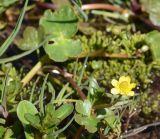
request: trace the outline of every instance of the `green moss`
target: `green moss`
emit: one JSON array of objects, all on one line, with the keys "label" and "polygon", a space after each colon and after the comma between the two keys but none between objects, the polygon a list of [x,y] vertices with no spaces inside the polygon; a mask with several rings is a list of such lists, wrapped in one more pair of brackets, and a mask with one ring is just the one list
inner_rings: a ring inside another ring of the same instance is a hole
[{"label": "green moss", "polygon": [[[99,84],[106,88],[110,89],[111,87],[111,80],[114,78],[118,79],[120,76],[125,75],[130,75],[132,79],[132,81],[137,83],[138,88],[139,92],[144,92],[149,86],[152,81],[153,78],[151,73],[154,69],[155,74],[159,74],[160,73],[158,68],[159,68],[160,63],[156,63],[152,61],[152,56],[148,47],[145,43],[144,38],[145,40],[145,35],[138,32],[133,35],[129,32],[125,31],[123,31],[118,34],[114,34],[111,32],[104,32],[98,31],[96,32],[89,36],[87,36],[79,35],[75,37],[80,39],[82,43],[83,52],[81,53],[90,52],[95,52],[95,54],[98,50],[103,50],[103,53],[106,53],[111,55],[116,53],[116,57],[110,57],[106,58],[99,56],[98,55],[96,59],[96,53],[94,56],[94,58],[90,57],[87,63],[86,68],[84,75],[84,77],[88,77],[92,75],[97,79]],[[67,63],[67,68],[72,74],[73,72],[76,66],[77,68],[78,66],[77,73],[80,73],[83,66],[83,60],[78,61],[80,62],[72,62],[72,61]],[[121,54],[126,54],[128,55],[124,58],[123,58],[119,56]],[[147,47],[144,52],[144,46]]]}]

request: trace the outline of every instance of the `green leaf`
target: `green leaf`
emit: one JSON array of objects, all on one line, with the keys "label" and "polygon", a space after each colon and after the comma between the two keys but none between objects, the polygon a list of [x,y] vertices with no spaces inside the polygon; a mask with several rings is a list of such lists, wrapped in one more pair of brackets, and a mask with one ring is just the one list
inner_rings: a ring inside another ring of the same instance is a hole
[{"label": "green leaf", "polygon": [[24,116],[25,118],[30,124],[32,126],[35,128],[40,130],[41,128],[40,119],[39,115],[33,115],[29,113],[26,113]]},{"label": "green leaf", "polygon": [[1,58],[0,60],[0,64],[10,62],[21,58],[25,56],[30,54],[39,48],[43,46],[42,45],[51,37],[49,36],[47,37],[35,48],[31,50],[26,51],[20,54],[15,55],[10,57],[5,58]]},{"label": "green leaf", "polygon": [[3,126],[6,122],[6,120],[2,118],[0,118],[0,124],[3,124]]},{"label": "green leaf", "polygon": [[55,109],[55,108],[53,104],[49,103],[48,105],[47,103],[46,109],[45,116],[42,121],[42,125],[44,129],[47,129],[57,124],[58,123],[60,123],[60,119],[57,118],[55,112],[56,114]]},{"label": "green leaf", "polygon": [[20,102],[17,107],[17,115],[20,121],[24,124],[28,124],[30,123],[26,120],[25,115],[26,114],[28,113],[34,115],[38,114],[38,112],[35,106],[30,102],[26,100],[24,100]]},{"label": "green leaf", "polygon": [[0,0],[0,14],[4,12],[7,8],[19,0]]},{"label": "green leaf", "polygon": [[75,106],[76,111],[81,114],[83,115],[90,116],[92,105],[90,101],[88,100],[84,100],[84,102],[80,100],[78,101],[77,102]]},{"label": "green leaf", "polygon": [[102,68],[103,62],[101,61],[97,61],[93,60],[91,64],[91,65],[94,70],[97,69],[101,69]]},{"label": "green leaf", "polygon": [[0,138],[3,138],[4,133],[5,135],[6,128],[5,128],[2,126],[0,126]]},{"label": "green leaf", "polygon": [[[68,83],[65,85],[64,86],[60,91],[58,94],[58,97],[57,95],[56,100],[62,100],[67,89],[69,85],[69,83]],[[59,103],[59,105],[60,105],[60,104]]]},{"label": "green leaf", "polygon": [[145,40],[148,44],[149,45],[150,45],[151,50],[154,60],[160,60],[160,50],[159,52],[160,48],[160,33],[157,31],[153,31],[149,33],[148,33],[145,39]]},{"label": "green leaf", "polygon": [[51,59],[58,62],[63,62],[67,60],[69,58],[78,56],[79,53],[80,55],[81,49],[82,51],[81,45],[79,40],[74,40],[62,38],[56,38],[51,40],[46,44],[44,48],[47,54],[49,55],[50,59]]},{"label": "green leaf", "polygon": [[44,14],[44,16],[40,19],[40,23],[39,24],[44,27],[45,33],[47,34],[51,34],[55,37],[61,37],[61,36],[70,38],[71,37],[77,32],[77,24],[78,20],[76,15],[71,7],[67,6],[64,7],[57,11],[53,13],[51,10],[47,10]]},{"label": "green leaf", "polygon": [[12,138],[12,137],[14,134],[12,130],[13,129],[8,128],[8,130],[7,128],[4,136],[3,139],[15,139],[17,138]]},{"label": "green leaf", "polygon": [[2,56],[7,49],[15,38],[17,34],[20,29],[23,19],[23,18],[25,14],[25,13],[28,3],[29,0],[26,0],[22,11],[21,12],[17,22],[14,29],[10,35],[1,46],[0,49],[0,56]]},{"label": "green leaf", "polygon": [[159,9],[160,5],[160,1],[158,0],[140,0],[141,3],[143,8],[146,12],[148,12],[150,20],[156,25],[160,25],[160,7]]},{"label": "green leaf", "polygon": [[98,84],[96,79],[95,78],[91,76],[89,82],[89,91],[88,89],[89,94],[94,95],[96,93],[94,92],[98,92],[96,91],[100,88]]},{"label": "green leaf", "polygon": [[59,118],[61,122],[63,120],[70,115],[73,111],[74,107],[72,104],[64,104],[56,110],[55,114],[58,120]]},{"label": "green leaf", "polygon": [[42,123],[44,128],[46,129],[50,128],[54,126],[56,126],[67,117],[72,113],[74,108],[72,104],[65,104],[60,107],[56,110],[55,109],[53,104],[48,104],[46,108],[46,116],[44,118]]},{"label": "green leaf", "polygon": [[40,115],[43,116],[44,116],[45,111],[44,110],[44,97],[45,89],[47,82],[47,80],[49,75],[48,73],[45,77],[45,78],[42,85],[39,97],[39,101]]},{"label": "green leaf", "polygon": [[115,123],[116,119],[116,117],[113,111],[109,109],[105,109],[106,111],[106,115],[105,120],[110,128],[114,129],[116,125]]},{"label": "green leaf", "polygon": [[75,120],[78,124],[83,125],[84,125],[87,130],[91,133],[93,133],[97,131],[97,129],[99,121],[99,120],[95,118],[97,117],[83,117],[82,115],[78,114],[75,115]]},{"label": "green leaf", "polygon": [[23,33],[23,38],[18,40],[17,43],[19,49],[26,51],[26,50],[30,50],[37,47],[39,43],[38,32],[36,29],[36,28],[29,26],[27,27],[26,28]]},{"label": "green leaf", "polygon": [[19,0],[0,0],[0,7],[7,7],[14,3],[18,1]]}]

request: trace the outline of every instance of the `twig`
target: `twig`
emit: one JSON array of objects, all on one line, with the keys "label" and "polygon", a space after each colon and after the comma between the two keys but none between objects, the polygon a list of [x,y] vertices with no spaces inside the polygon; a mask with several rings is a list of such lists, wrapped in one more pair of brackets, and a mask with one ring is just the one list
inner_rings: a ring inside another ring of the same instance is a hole
[{"label": "twig", "polygon": [[[120,7],[114,6],[110,4],[99,3],[96,3],[92,4],[86,4],[82,5],[81,9],[84,10],[92,10],[96,9],[107,10],[119,12],[123,13],[127,11],[127,10]],[[37,1],[36,4],[41,7],[54,10],[58,8],[59,7],[55,4],[48,3],[44,2],[41,2]]]},{"label": "twig", "polygon": [[135,113],[136,115],[136,111],[134,111],[134,112],[127,116],[127,121],[125,125],[124,126],[124,131],[126,131],[126,133],[128,128],[132,115],[133,117]]},{"label": "twig", "polygon": [[76,133],[73,139],[80,139],[81,132],[83,131],[84,127],[85,126],[80,126],[80,127]]},{"label": "twig", "polygon": [[70,77],[66,77],[64,76],[70,83],[75,89],[79,95],[82,99],[83,100],[87,99],[86,98],[85,94],[83,92],[73,79]]},{"label": "twig", "polygon": [[112,4],[106,4],[100,3],[102,4],[98,3],[93,3],[95,4],[88,4],[82,5],[81,9],[82,7],[82,10],[90,10],[99,9],[103,10],[101,9],[106,10],[121,12],[122,13],[126,11],[126,10],[123,9],[119,7],[111,5]]},{"label": "twig", "polygon": [[42,58],[29,72],[21,81],[23,84],[23,88],[34,76],[38,73],[39,73],[42,67],[42,66],[48,57],[46,56],[42,57]]},{"label": "twig", "polygon": [[58,71],[60,74],[61,75],[68,80],[68,81],[77,92],[78,94],[82,99],[83,100],[87,99],[86,98],[86,95],[84,93],[77,84],[72,78],[70,75],[71,74],[69,74],[63,70],[62,70],[59,68],[55,66],[47,66],[44,68],[48,68],[53,70],[53,69]]},{"label": "twig", "polygon": [[105,50],[101,49],[99,49],[99,50],[91,52],[82,53],[77,57],[79,58],[83,58],[87,56],[90,57],[99,57],[114,58],[132,58],[134,57],[127,55],[129,54],[124,54],[116,53],[110,54],[105,52]]},{"label": "twig", "polygon": [[21,83],[22,81],[24,87],[34,76],[39,70],[40,72],[40,70],[42,66],[42,64],[40,60],[31,70],[22,80]]},{"label": "twig", "polygon": [[133,136],[145,130],[150,127],[155,126],[156,126],[160,125],[160,122],[156,122],[154,123],[145,125],[138,128],[133,129],[122,135],[122,138],[126,138],[132,136]]}]

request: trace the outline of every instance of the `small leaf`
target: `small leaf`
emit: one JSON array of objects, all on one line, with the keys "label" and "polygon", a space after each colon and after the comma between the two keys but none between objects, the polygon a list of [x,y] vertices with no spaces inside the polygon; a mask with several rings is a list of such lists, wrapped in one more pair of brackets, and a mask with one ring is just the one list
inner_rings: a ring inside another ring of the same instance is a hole
[{"label": "small leaf", "polygon": [[24,30],[23,34],[23,38],[17,41],[18,48],[25,51],[28,50],[30,50],[38,46],[39,42],[38,31],[33,27],[28,27]]},{"label": "small leaf", "polygon": [[94,95],[96,93],[94,92],[98,92],[96,91],[100,88],[98,84],[96,79],[94,77],[90,77],[89,84],[89,91],[88,89],[89,94]]},{"label": "small leaf", "polygon": [[5,135],[6,128],[5,128],[2,126],[0,126],[0,138],[3,138],[4,133]]},{"label": "small leaf", "polygon": [[0,7],[7,7],[18,1],[19,0],[0,0]]},{"label": "small leaf", "polygon": [[13,129],[7,128],[5,133],[3,137],[3,139],[16,139],[11,137],[14,135],[14,134],[12,130]]},{"label": "small leaf", "polygon": [[160,5],[160,1],[158,0],[140,0],[141,3],[143,8],[146,12],[148,12],[150,20],[156,25],[160,25],[160,7],[159,9]]},{"label": "small leaf", "polygon": [[97,61],[93,60],[91,64],[91,65],[94,70],[97,69],[101,69],[102,68],[103,62],[101,61]]},{"label": "small leaf", "polygon": [[25,115],[25,114],[30,113],[28,114],[36,115],[38,112],[35,106],[30,102],[26,100],[24,100],[20,102],[17,107],[17,115],[20,121],[24,124],[28,124],[30,123],[26,120]]},{"label": "small leaf", "polygon": [[56,114],[55,109],[55,108],[53,104],[49,103],[48,105],[47,103],[46,109],[45,116],[42,121],[42,125],[44,129],[50,128],[51,127],[55,125],[61,121],[57,118],[55,112]]},{"label": "small leaf", "polygon": [[44,14],[44,16],[40,19],[40,23],[39,24],[44,27],[45,33],[48,34],[52,34],[54,38],[55,37],[61,37],[61,36],[70,38],[71,37],[77,32],[77,24],[78,20],[76,15],[73,10],[70,6],[66,6],[53,13],[51,10],[47,10]]},{"label": "small leaf", "polygon": [[93,133],[97,131],[97,127],[99,120],[94,117],[85,117],[79,114],[76,114],[75,116],[75,120],[78,124],[83,125],[84,125],[87,130],[91,133]]},{"label": "small leaf", "polygon": [[40,119],[39,115],[33,115],[29,113],[26,113],[24,116],[25,118],[30,124],[32,126],[35,128],[40,130],[41,128]]},{"label": "small leaf", "polygon": [[88,100],[84,100],[84,102],[80,100],[78,101],[77,102],[75,106],[76,111],[81,114],[88,116],[90,116],[92,106],[90,101]]},{"label": "small leaf", "polygon": [[[48,44],[46,44],[44,48],[46,52],[52,60],[59,62],[63,62],[67,60],[69,58],[79,56],[77,55],[81,53],[81,45],[79,40],[74,40],[62,38],[58,38],[50,40],[50,42],[48,42]],[[53,40],[53,45],[52,43],[50,44]]]},{"label": "small leaf", "polygon": [[59,118],[61,121],[65,119],[67,117],[73,112],[74,106],[71,104],[64,104],[56,110],[55,114],[58,120]]},{"label": "small leaf", "polygon": [[43,122],[43,126],[45,129],[50,128],[59,124],[60,124],[60,122],[70,115],[73,111],[74,108],[72,104],[64,104],[55,111],[53,104],[48,104],[47,106],[46,113],[45,119],[44,117],[42,124]]},{"label": "small leaf", "polygon": [[116,117],[113,111],[109,109],[106,109],[106,116],[105,120],[110,128],[114,129],[116,125],[116,123],[115,125]]},{"label": "small leaf", "polygon": [[151,51],[153,55],[154,60],[160,60],[160,50],[159,52],[160,48],[160,40],[159,42],[160,38],[160,33],[157,31],[153,31],[149,33],[148,33],[145,39],[146,42],[150,45]]}]

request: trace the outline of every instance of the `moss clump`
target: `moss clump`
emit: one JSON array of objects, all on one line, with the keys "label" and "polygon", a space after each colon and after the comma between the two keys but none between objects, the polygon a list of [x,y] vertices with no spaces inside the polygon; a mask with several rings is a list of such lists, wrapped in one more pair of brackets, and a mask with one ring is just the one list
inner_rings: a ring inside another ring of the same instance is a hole
[{"label": "moss clump", "polygon": [[[133,81],[137,83],[137,91],[140,92],[144,92],[148,86],[152,83],[153,78],[152,77],[152,73],[153,69],[156,74],[160,74],[158,68],[160,64],[155,62],[152,60],[152,56],[148,46],[146,44],[144,40],[145,40],[145,35],[140,33],[139,32],[132,35],[131,33],[127,31],[123,31],[118,34],[111,33],[98,31],[96,32],[89,36],[77,35],[79,36],[75,36],[80,39],[82,43],[83,52],[82,53],[90,52],[94,52],[94,55],[89,56],[84,75],[84,77],[94,76],[98,81],[100,85],[106,88],[110,89],[111,85],[110,83],[111,79],[116,78],[118,78],[123,75],[130,75],[133,80]],[[73,73],[75,69],[75,67],[78,67],[77,72],[78,73],[80,73],[82,68],[83,68],[83,61],[80,60],[79,62],[72,62],[72,61],[67,63],[67,68],[69,72]],[[96,54],[99,50],[102,50],[102,55]],[[103,54],[103,57],[105,53],[109,55],[105,57],[107,58],[102,57]],[[121,57],[121,54],[127,54],[123,56],[125,57]],[[117,55],[113,57],[112,57],[115,53]]]}]

